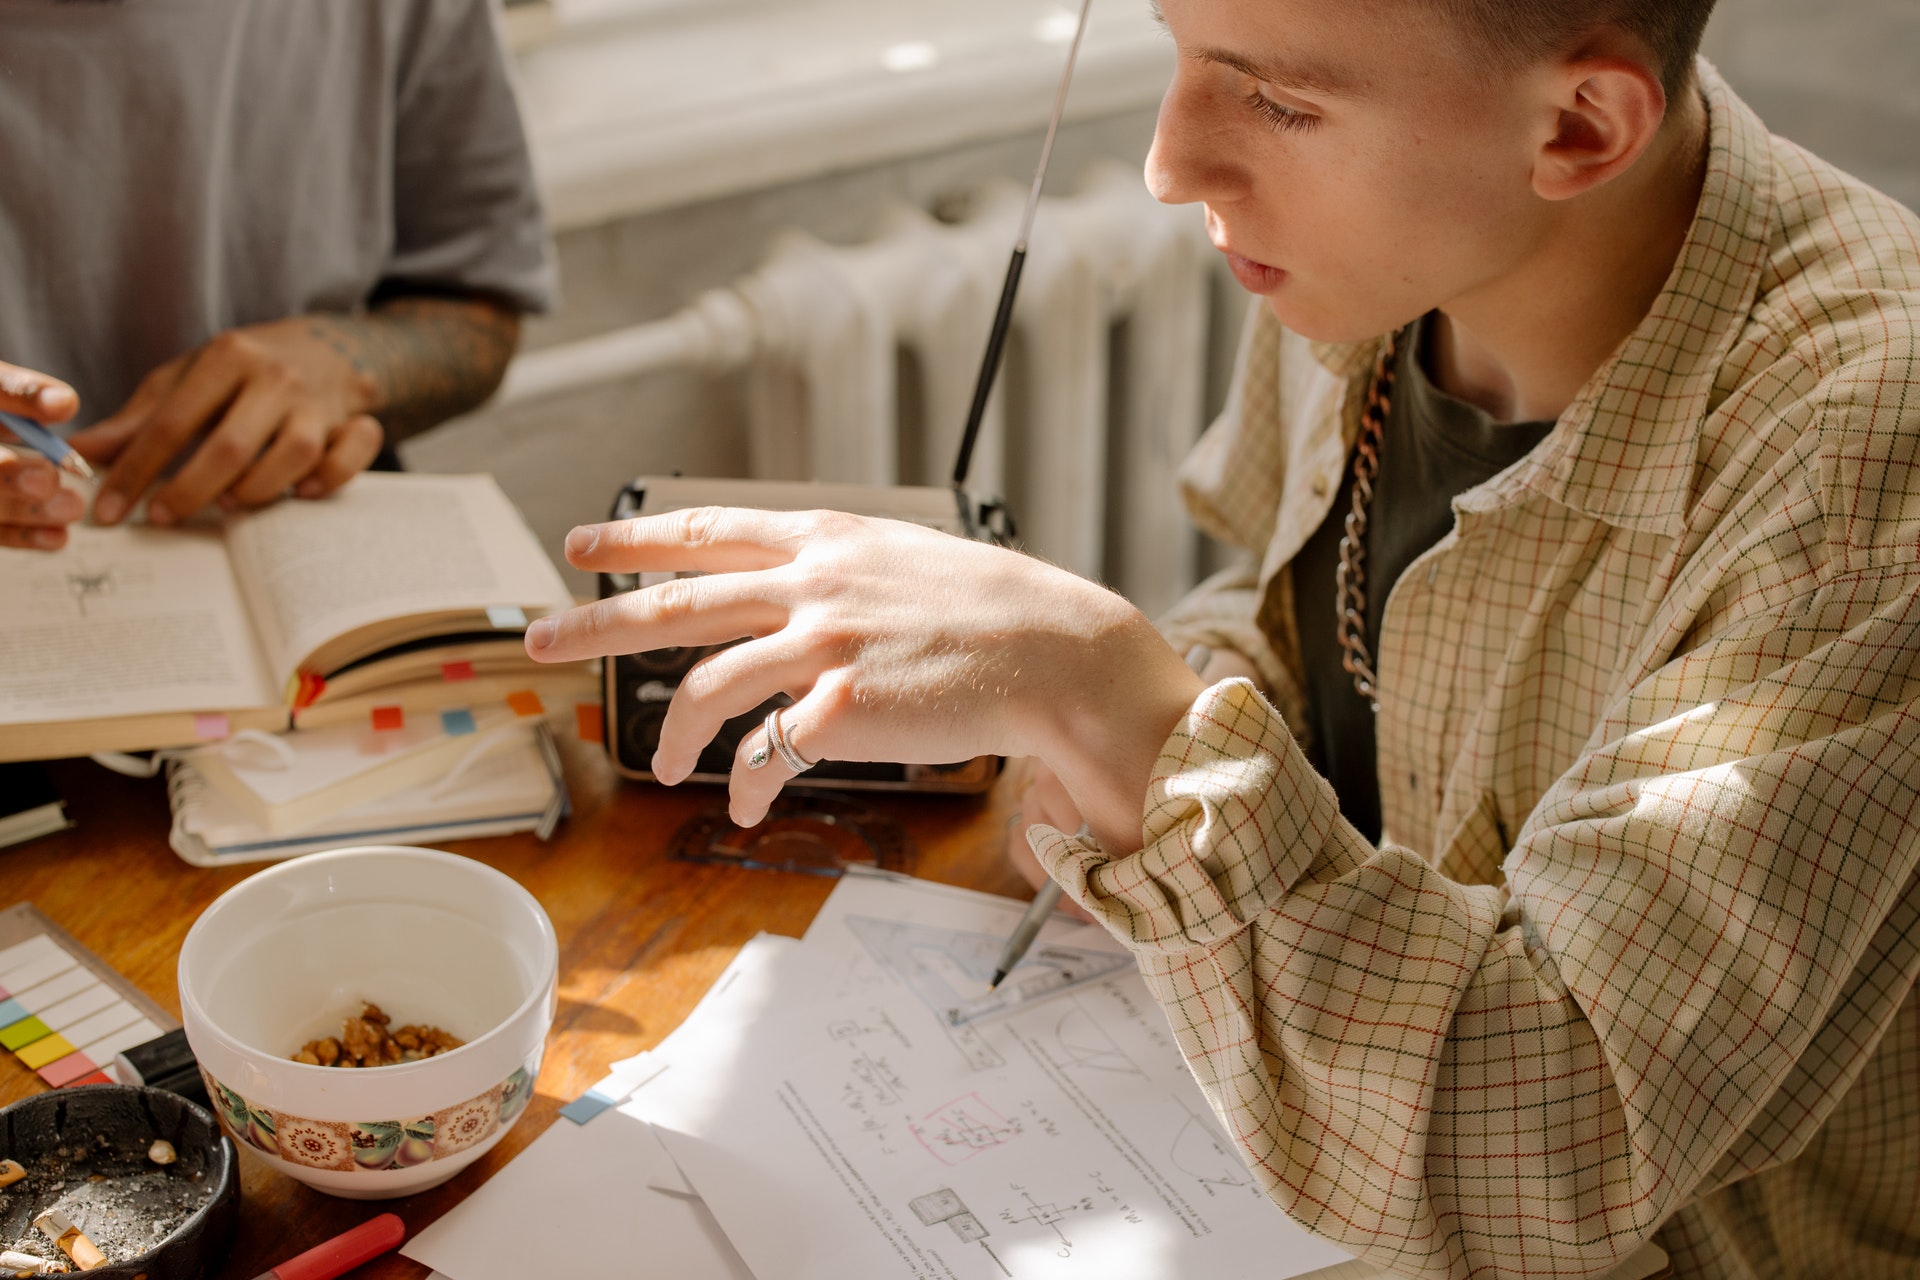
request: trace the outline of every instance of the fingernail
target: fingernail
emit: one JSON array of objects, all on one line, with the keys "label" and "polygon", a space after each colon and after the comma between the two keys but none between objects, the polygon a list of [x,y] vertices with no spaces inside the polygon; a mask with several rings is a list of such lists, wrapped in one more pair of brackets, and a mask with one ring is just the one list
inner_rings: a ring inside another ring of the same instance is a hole
[{"label": "fingernail", "polygon": [[566,544],[566,551],[569,556],[583,556],[590,553],[597,544],[600,533],[598,526],[577,526],[568,533]]},{"label": "fingernail", "polygon": [[49,386],[43,386],[37,393],[35,398],[38,406],[42,411],[57,412],[66,407],[72,394],[68,389]]},{"label": "fingernail", "polygon": [[148,503],[146,515],[149,524],[165,526],[173,523],[175,519],[174,514],[168,506],[161,501],[153,500]]},{"label": "fingernail", "polygon": [[529,625],[525,634],[526,645],[530,649],[545,649],[555,640],[558,625],[552,617],[543,617],[534,621]]},{"label": "fingernail", "polygon": [[119,492],[107,490],[100,493],[94,504],[94,519],[101,524],[114,524],[123,517],[127,509],[126,499]]},{"label": "fingernail", "polygon": [[46,517],[56,521],[69,522],[79,518],[84,512],[84,504],[78,495],[68,490],[61,490],[52,496],[44,505]]}]

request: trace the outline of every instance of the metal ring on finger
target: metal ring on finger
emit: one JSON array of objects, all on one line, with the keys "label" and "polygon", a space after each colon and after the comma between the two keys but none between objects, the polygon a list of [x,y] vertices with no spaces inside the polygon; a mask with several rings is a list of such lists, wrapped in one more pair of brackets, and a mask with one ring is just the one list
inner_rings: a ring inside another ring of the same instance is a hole
[{"label": "metal ring on finger", "polygon": [[768,716],[765,723],[767,741],[792,773],[797,775],[810,770],[816,762],[807,760],[789,741],[781,716],[783,708],[775,708]]}]

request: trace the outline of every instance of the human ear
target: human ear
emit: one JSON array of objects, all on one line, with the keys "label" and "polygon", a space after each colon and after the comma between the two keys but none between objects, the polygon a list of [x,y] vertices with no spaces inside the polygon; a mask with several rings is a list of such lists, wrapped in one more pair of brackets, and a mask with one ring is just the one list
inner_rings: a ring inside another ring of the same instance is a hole
[{"label": "human ear", "polygon": [[1541,198],[1556,201],[1569,199],[1599,186],[1630,168],[1656,137],[1665,117],[1667,98],[1659,77],[1645,65],[1625,57],[1593,57],[1565,64],[1556,75],[1553,132],[1536,153],[1531,185]]}]

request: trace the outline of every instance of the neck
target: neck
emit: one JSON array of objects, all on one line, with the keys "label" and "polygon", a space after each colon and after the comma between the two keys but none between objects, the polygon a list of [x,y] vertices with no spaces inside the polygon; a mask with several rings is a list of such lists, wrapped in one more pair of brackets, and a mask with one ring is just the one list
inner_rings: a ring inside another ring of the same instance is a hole
[{"label": "neck", "polygon": [[1705,171],[1708,114],[1697,92],[1687,91],[1642,159],[1614,180],[1555,209],[1558,224],[1518,269],[1441,307],[1430,332],[1430,378],[1445,391],[1483,409],[1502,422],[1556,420],[1592,376],[1646,316],[1662,290],[1691,228]]}]

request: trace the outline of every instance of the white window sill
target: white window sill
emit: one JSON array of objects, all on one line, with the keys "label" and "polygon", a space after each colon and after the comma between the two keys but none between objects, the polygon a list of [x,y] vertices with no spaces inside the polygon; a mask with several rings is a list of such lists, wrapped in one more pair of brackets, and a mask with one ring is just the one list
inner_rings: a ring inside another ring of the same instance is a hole
[{"label": "white window sill", "polygon": [[[561,21],[516,53],[524,111],[553,224],[562,230],[1040,128],[1045,123],[1071,34],[1072,12],[1057,0],[773,0],[765,3],[710,3],[585,22]],[[1107,0],[1092,13],[1067,111],[1068,119],[1090,119],[1152,107],[1171,74],[1173,49],[1140,0]]]}]

